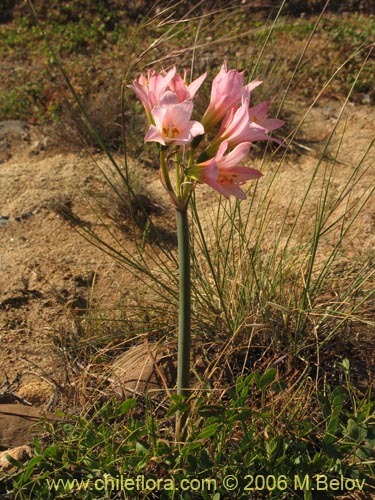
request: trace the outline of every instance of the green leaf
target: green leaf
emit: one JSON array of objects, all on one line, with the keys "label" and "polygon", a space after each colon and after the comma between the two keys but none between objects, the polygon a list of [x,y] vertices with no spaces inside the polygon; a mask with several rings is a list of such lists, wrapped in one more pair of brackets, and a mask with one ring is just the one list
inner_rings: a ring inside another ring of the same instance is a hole
[{"label": "green leaf", "polygon": [[277,393],[280,393],[284,391],[287,387],[287,386],[286,382],[282,381],[274,381],[271,386],[271,390]]},{"label": "green leaf", "polygon": [[237,412],[232,415],[229,419],[230,422],[232,423],[238,421],[244,421],[251,417],[252,413],[253,412],[249,409],[241,409],[237,414]]},{"label": "green leaf", "polygon": [[61,418],[66,418],[69,416],[66,413],[61,410],[57,409],[54,410],[56,411],[54,411],[57,416]]},{"label": "green leaf", "polygon": [[222,416],[224,415],[226,410],[223,406],[215,405],[206,405],[200,407],[198,413],[199,411],[199,415],[207,417],[215,417]]},{"label": "green leaf", "polygon": [[221,425],[221,424],[218,423],[214,423],[209,425],[198,435],[197,439],[203,439],[208,438],[216,434],[217,431]]},{"label": "green leaf", "polygon": [[96,441],[96,437],[94,432],[90,429],[89,429],[86,434],[86,444],[89,448],[93,447]]},{"label": "green leaf", "polygon": [[131,398],[126,400],[121,404],[120,409],[120,415],[124,415],[129,411],[132,409],[134,409],[136,405],[136,400],[135,398]]},{"label": "green leaf", "polygon": [[304,491],[304,500],[312,500],[313,496],[312,498],[312,492],[308,490]]},{"label": "green leaf", "polygon": [[332,392],[330,400],[331,399],[332,406],[335,407],[342,406],[343,403],[345,399],[345,396],[341,387],[337,386]]},{"label": "green leaf", "polygon": [[44,456],[48,458],[48,457],[55,458],[59,456],[61,452],[61,448],[54,444],[53,444],[44,450]]},{"label": "green leaf", "polygon": [[259,387],[261,376],[258,370],[257,369],[254,373],[254,380],[257,388],[259,388]]},{"label": "green leaf", "polygon": [[25,471],[23,475],[23,481],[27,481],[34,471],[35,465],[43,461],[43,457],[40,455],[33,457],[27,464]]},{"label": "green leaf", "polygon": [[149,449],[149,445],[148,443],[144,441],[138,440],[136,443],[136,452],[143,455],[143,454],[147,453],[148,449]]},{"label": "green leaf", "polygon": [[369,445],[370,446],[375,449],[375,431],[373,428],[369,428],[368,430],[367,437],[367,442]]},{"label": "green leaf", "polygon": [[264,390],[267,387],[274,382],[275,378],[276,378],[277,372],[276,368],[272,368],[267,371],[261,376],[257,385],[260,390]]},{"label": "green leaf", "polygon": [[350,362],[348,358],[344,358],[341,363],[341,365],[346,376],[350,375],[349,374],[350,368]]},{"label": "green leaf", "polygon": [[331,444],[333,443],[329,442],[325,442],[327,441],[325,439],[322,443],[322,448],[325,453],[330,457],[335,459],[339,459],[340,458],[340,454],[336,447]]},{"label": "green leaf", "polygon": [[207,449],[202,449],[199,458],[200,465],[207,469],[207,468],[211,467],[212,469],[212,463],[209,455],[206,450]]},{"label": "green leaf", "polygon": [[362,441],[366,438],[367,434],[367,429],[364,427],[359,426],[355,420],[349,418],[346,431],[348,436],[349,437],[355,441]]},{"label": "green leaf", "polygon": [[360,460],[365,461],[363,460],[368,460],[374,457],[375,455],[374,451],[370,448],[366,446],[360,446],[356,451],[356,455]]}]

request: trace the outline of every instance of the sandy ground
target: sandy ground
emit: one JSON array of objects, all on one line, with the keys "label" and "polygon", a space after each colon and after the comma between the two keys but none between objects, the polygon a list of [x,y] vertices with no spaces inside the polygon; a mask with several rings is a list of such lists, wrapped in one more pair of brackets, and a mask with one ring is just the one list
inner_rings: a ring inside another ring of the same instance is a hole
[{"label": "sandy ground", "polygon": [[[12,389],[33,404],[45,405],[56,392],[68,383],[64,358],[61,352],[61,337],[76,334],[76,319],[89,305],[99,304],[101,308],[114,306],[133,287],[134,278],[117,263],[83,238],[74,228],[90,228],[102,235],[107,234],[102,224],[86,200],[94,193],[118,216],[111,198],[112,194],[98,166],[106,168],[102,155],[56,152],[56,146],[39,130],[20,122],[3,122],[0,127],[0,140],[3,156],[0,166],[0,251],[1,261],[0,284],[0,335],[1,357],[0,391],[8,388],[13,381]],[[120,230],[112,223],[112,229],[121,243],[131,250],[129,232]]]}]

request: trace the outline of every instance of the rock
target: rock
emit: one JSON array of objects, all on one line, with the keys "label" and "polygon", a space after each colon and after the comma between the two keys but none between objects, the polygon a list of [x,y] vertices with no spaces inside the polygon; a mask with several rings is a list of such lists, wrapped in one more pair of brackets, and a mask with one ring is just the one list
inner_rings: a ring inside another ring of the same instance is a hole
[{"label": "rock", "polygon": [[45,404],[49,402],[55,390],[53,386],[42,380],[40,381],[36,381],[21,385],[17,392],[18,396],[36,405],[40,405]]},{"label": "rock", "polygon": [[26,141],[29,139],[29,130],[30,128],[28,124],[20,120],[6,120],[4,121],[0,121],[0,139],[2,140],[9,137],[16,137]]},{"label": "rock", "polygon": [[132,347],[114,360],[111,366],[110,373],[110,378],[112,382],[111,387],[116,395],[120,397],[125,397],[140,395],[156,395],[171,389],[175,386],[177,367],[176,360],[176,356],[167,346],[153,345],[149,345],[152,357],[144,344]]},{"label": "rock", "polygon": [[20,404],[0,404],[0,448],[6,449],[24,445],[32,442],[33,438],[43,433],[43,427],[41,423],[45,416],[40,409]]},{"label": "rock", "polygon": [[31,447],[26,445],[22,445],[17,447],[6,450],[0,453],[0,470],[2,470],[10,472],[10,469],[12,469],[13,465],[9,460],[8,456],[9,456],[18,461],[23,462],[31,457]]},{"label": "rock", "polygon": [[3,215],[1,215],[0,218],[0,227],[4,227],[8,224],[9,220],[9,216]]},{"label": "rock", "polygon": [[21,219],[26,220],[24,219],[28,219],[32,214],[33,216],[33,212],[29,210],[30,211],[25,212],[21,215]]}]

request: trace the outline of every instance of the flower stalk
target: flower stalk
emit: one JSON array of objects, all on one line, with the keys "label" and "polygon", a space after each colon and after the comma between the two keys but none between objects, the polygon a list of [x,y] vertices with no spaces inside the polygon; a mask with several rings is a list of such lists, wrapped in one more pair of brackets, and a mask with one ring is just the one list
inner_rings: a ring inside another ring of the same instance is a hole
[{"label": "flower stalk", "polygon": [[[191,288],[190,265],[190,251],[188,215],[187,208],[176,210],[177,235],[178,241],[179,271],[179,303],[178,326],[177,384],[177,394],[186,398],[189,393],[191,333]],[[183,429],[186,419],[186,414],[181,414],[179,411],[176,416],[176,438],[179,442],[183,437],[184,433]]]},{"label": "flower stalk", "polygon": [[190,362],[191,326],[191,291],[190,268],[190,253],[189,230],[187,209],[176,209],[179,267],[179,312],[178,335],[177,383],[177,394],[184,396],[188,395],[189,384]]}]

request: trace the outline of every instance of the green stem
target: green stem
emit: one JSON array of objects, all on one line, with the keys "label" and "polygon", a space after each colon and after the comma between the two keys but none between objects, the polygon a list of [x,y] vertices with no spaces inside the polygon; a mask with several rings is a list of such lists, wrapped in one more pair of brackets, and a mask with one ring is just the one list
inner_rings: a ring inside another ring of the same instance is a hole
[{"label": "green stem", "polygon": [[181,172],[180,165],[181,163],[178,150],[176,150],[175,153],[175,158],[176,178],[176,192],[177,200],[180,207],[181,205],[181,199],[182,195],[181,190]]},{"label": "green stem", "polygon": [[177,206],[177,202],[175,193],[169,177],[168,168],[166,163],[165,154],[165,150],[162,145],[160,148],[160,167],[165,187],[174,201],[174,202]]},{"label": "green stem", "polygon": [[182,210],[176,209],[177,230],[179,263],[179,314],[178,337],[177,384],[177,394],[187,396],[189,387],[190,363],[191,309],[190,254],[188,218],[187,213],[187,208]]}]

